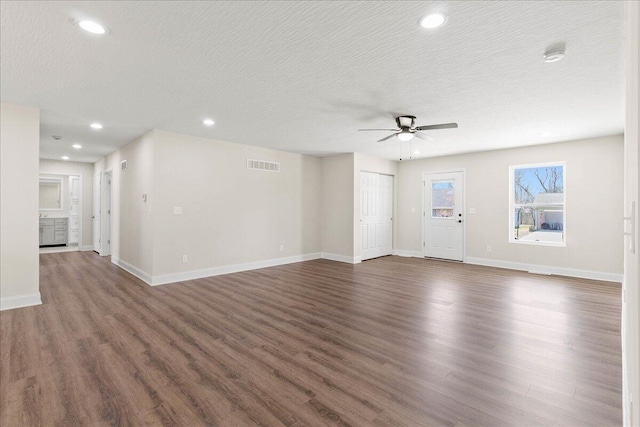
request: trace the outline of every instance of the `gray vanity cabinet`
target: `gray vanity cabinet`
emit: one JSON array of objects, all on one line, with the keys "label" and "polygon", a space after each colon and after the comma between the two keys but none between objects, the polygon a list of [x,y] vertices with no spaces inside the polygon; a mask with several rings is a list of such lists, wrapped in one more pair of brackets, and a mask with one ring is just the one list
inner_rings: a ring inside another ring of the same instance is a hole
[{"label": "gray vanity cabinet", "polygon": [[66,245],[68,242],[68,218],[44,218],[39,220],[39,228],[40,246],[57,245]]}]

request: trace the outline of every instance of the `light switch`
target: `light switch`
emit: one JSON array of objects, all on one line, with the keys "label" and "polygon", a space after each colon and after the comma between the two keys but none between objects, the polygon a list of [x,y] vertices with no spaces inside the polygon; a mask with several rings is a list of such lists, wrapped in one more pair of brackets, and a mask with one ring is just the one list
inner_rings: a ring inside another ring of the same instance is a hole
[{"label": "light switch", "polygon": [[415,214],[416,212],[416,208],[412,208],[411,211],[411,212]]},{"label": "light switch", "polygon": [[179,215],[182,214],[182,207],[175,207],[173,208],[173,212],[175,215]]},{"label": "light switch", "polygon": [[471,215],[475,215],[476,213],[476,208],[469,208],[469,214]]}]

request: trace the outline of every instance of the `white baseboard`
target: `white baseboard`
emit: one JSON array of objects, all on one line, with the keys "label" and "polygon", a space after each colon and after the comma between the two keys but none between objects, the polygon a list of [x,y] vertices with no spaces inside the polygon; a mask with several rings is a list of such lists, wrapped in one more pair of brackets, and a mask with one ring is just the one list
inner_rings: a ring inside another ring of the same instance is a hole
[{"label": "white baseboard", "polygon": [[148,273],[124,261],[112,256],[111,261],[114,264],[120,267],[126,271],[142,280],[146,283],[150,285],[152,284],[152,276]]},{"label": "white baseboard", "polygon": [[37,293],[18,295],[17,296],[1,298],[0,301],[0,311],[8,310],[13,309],[31,306],[42,305],[41,296],[39,292]]},{"label": "white baseboard", "polygon": [[84,245],[86,246],[81,246],[79,247],[79,251],[93,251],[94,249],[92,245]]},{"label": "white baseboard", "polygon": [[418,251],[411,251],[403,250],[395,249],[397,250],[393,250],[393,255],[395,255],[403,257],[409,257],[424,258],[424,256],[422,252]]},{"label": "white baseboard", "polygon": [[161,285],[189,280],[221,275],[264,268],[317,259],[321,257],[319,252],[318,253],[306,254],[247,263],[195,270],[158,276],[154,276],[149,283],[153,286]]},{"label": "white baseboard", "polygon": [[470,264],[517,270],[530,272],[536,274],[557,275],[605,281],[622,283],[623,274],[610,273],[593,271],[541,265],[505,261],[471,257],[466,257],[464,262]]},{"label": "white baseboard", "polygon": [[320,258],[335,261],[347,263],[352,264],[356,264],[361,262],[361,257],[351,257],[343,255],[328,253],[323,252],[320,254]]}]

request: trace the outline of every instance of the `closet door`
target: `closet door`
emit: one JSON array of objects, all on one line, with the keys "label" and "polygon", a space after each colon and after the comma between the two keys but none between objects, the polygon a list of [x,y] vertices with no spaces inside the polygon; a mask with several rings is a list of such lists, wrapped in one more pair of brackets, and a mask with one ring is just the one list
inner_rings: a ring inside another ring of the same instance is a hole
[{"label": "closet door", "polygon": [[360,197],[361,205],[361,217],[360,221],[361,231],[361,259],[364,260],[392,254],[393,188],[393,176],[365,172],[361,172],[361,193]]}]

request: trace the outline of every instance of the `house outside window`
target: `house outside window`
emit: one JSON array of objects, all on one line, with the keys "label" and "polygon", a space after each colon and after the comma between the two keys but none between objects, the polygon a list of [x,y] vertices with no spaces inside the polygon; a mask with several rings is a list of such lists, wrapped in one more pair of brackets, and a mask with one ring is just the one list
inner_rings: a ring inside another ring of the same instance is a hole
[{"label": "house outside window", "polygon": [[514,166],[510,166],[510,222],[509,226],[510,242],[517,243],[558,246],[564,246],[566,237],[565,180],[565,162],[560,162]]}]

